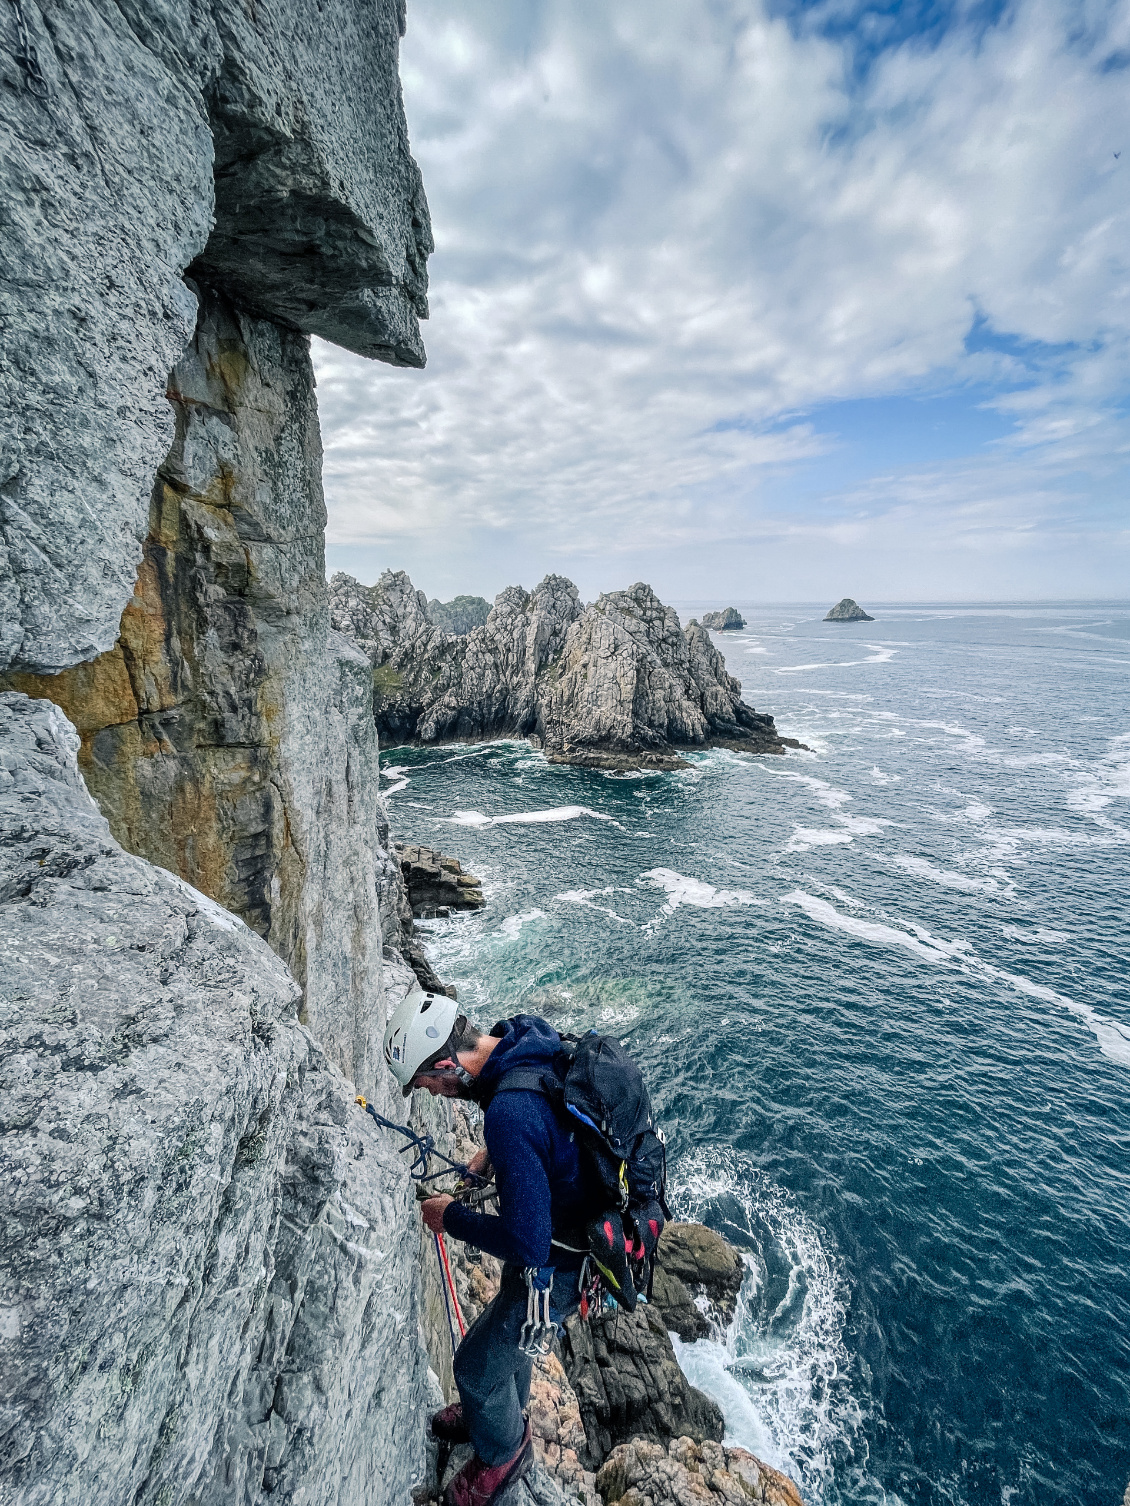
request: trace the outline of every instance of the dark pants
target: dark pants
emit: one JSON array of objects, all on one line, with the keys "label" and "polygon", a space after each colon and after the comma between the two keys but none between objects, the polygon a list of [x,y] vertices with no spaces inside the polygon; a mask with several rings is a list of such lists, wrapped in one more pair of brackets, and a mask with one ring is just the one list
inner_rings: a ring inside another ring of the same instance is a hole
[{"label": "dark pants", "polygon": [[[462,1339],[454,1358],[454,1375],[475,1452],[486,1465],[495,1466],[510,1460],[520,1446],[525,1426],[523,1411],[528,1403],[533,1363],[518,1347],[521,1330],[527,1318],[527,1287],[521,1268],[505,1265],[498,1295],[490,1302]],[[577,1271],[558,1271],[555,1277],[552,1295],[552,1317],[561,1322],[578,1307]]]}]

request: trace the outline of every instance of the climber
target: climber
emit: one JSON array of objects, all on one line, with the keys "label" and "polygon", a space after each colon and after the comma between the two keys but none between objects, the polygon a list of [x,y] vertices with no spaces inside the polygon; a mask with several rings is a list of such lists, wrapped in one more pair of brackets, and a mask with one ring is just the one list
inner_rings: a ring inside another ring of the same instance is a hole
[{"label": "climber", "polygon": [[485,1147],[468,1164],[472,1173],[495,1176],[499,1215],[477,1213],[446,1195],[431,1197],[420,1205],[425,1225],[485,1250],[504,1262],[500,1290],[466,1334],[455,1355],[454,1374],[461,1399],[432,1418],[433,1435],[450,1442],[472,1442],[476,1453],[445,1491],[446,1506],[487,1506],[505,1486],[526,1473],[532,1461],[531,1428],[523,1413],[529,1398],[533,1362],[529,1332],[535,1318],[560,1323],[578,1307],[585,1252],[569,1234],[592,1219],[602,1206],[601,1190],[588,1185],[576,1140],[564,1111],[537,1089],[495,1092],[503,1077],[519,1069],[553,1071],[563,1052],[562,1039],[540,1017],[520,1015],[496,1025],[489,1035],[474,1027],[449,998],[414,989],[396,1010],[385,1033],[385,1061],[407,1097],[416,1088],[441,1096],[474,1100],[484,1108]]}]

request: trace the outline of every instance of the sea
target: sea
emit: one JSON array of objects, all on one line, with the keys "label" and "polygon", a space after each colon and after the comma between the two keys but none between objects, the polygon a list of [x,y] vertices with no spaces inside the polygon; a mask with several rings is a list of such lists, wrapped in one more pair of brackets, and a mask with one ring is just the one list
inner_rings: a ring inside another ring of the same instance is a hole
[{"label": "sea", "polygon": [[966,1506],[1122,1506],[1130,1467],[1130,604],[884,605],[868,623],[825,624],[824,606],[684,602],[680,619],[737,604],[747,628],[714,637],[747,700],[810,750],[774,757],[703,751],[682,772],[621,776],[551,765],[522,742],[385,751],[383,772],[395,834],[453,854],[484,881],[485,910],[426,924],[433,963],[480,1023],[532,1011],[561,1028],[614,1031],[640,1061],[668,1139],[670,1194],[676,1216],[704,1221],[739,1247],[747,1268],[735,1322],[714,1338],[677,1346],[685,1371],[723,1407],[728,1438],[793,1476],[809,1506],[873,1502]]}]

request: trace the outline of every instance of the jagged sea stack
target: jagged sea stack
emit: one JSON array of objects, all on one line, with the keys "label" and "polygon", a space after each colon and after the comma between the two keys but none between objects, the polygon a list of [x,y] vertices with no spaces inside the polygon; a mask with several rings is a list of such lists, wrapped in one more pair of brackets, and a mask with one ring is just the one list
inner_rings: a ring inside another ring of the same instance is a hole
[{"label": "jagged sea stack", "polygon": [[745,620],[734,607],[728,607],[722,611],[705,613],[701,620],[702,626],[714,631],[729,631],[743,629],[746,625]]},{"label": "jagged sea stack", "polygon": [[823,620],[838,622],[875,621],[873,617],[868,614],[851,598],[844,598],[830,609]]},{"label": "jagged sea stack", "polygon": [[742,702],[740,682],[730,676],[706,629],[692,618],[684,631],[675,612],[641,582],[626,591],[606,593],[586,607],[572,581],[551,574],[531,592],[512,586],[498,595],[485,624],[462,637],[440,631],[429,619],[426,600],[403,571],[387,571],[369,589],[341,573],[330,584],[332,623],[355,642],[372,662],[377,723],[384,741],[426,743],[525,736],[554,761],[612,770],[681,768],[681,749],[723,746],[749,752],[779,754],[797,742],[780,736],[771,717]]}]

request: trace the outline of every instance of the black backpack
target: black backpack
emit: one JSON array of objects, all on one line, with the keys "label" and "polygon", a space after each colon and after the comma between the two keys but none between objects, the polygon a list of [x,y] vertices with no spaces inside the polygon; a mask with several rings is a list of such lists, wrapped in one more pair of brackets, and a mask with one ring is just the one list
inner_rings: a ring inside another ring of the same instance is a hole
[{"label": "black backpack", "polygon": [[638,1067],[616,1039],[593,1030],[581,1037],[561,1035],[562,1049],[554,1070],[517,1067],[502,1078],[495,1091],[540,1089],[577,1123],[579,1141],[595,1185],[599,1185],[605,1208],[614,1208],[640,1225],[647,1210],[657,1204],[666,1218],[670,1217],[665,1195],[666,1153],[664,1140],[656,1125],[648,1092]]}]

